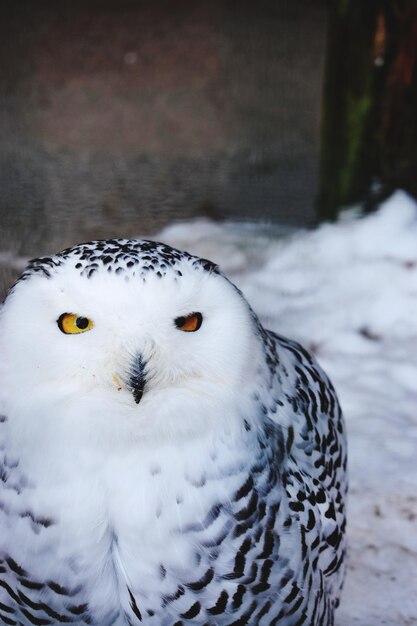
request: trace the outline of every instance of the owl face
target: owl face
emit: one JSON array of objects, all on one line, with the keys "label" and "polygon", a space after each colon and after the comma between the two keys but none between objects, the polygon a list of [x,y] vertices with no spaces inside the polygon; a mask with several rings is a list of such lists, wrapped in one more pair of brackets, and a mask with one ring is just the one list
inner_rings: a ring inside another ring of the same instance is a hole
[{"label": "owl face", "polygon": [[57,404],[57,414],[68,413],[69,424],[80,419],[71,414],[81,405],[90,407],[98,432],[106,419],[111,423],[126,424],[138,434],[168,432],[173,435],[208,427],[213,424],[216,406],[223,406],[218,419],[225,420],[225,407],[230,406],[230,415],[234,414],[236,401],[253,383],[256,357],[259,347],[250,309],[238,291],[219,272],[208,270],[188,255],[175,260],[174,267],[142,273],[143,262],[128,268],[125,262],[121,273],[115,264],[109,272],[101,261],[105,251],[94,258],[99,269],[91,274],[88,267],[80,263],[79,255],[69,255],[46,272],[36,270],[17,283],[5,303],[0,313],[1,375],[8,389],[13,387],[17,396],[29,398],[41,407],[46,399]]}]

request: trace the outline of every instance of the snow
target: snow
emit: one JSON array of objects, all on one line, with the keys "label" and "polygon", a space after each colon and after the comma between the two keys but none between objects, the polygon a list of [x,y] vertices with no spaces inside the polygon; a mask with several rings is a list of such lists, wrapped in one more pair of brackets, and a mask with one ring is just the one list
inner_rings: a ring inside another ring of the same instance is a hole
[{"label": "snow", "polygon": [[[348,425],[350,488],[348,515],[349,552],[347,577],[341,605],[337,612],[335,626],[417,626],[417,204],[403,192],[398,191],[373,214],[361,218],[357,211],[350,210],[335,224],[325,224],[313,231],[289,231],[270,224],[217,223],[206,220],[172,224],[154,237],[217,262],[225,273],[240,287],[266,327],[298,340],[315,353],[336,386]],[[25,265],[26,260],[1,251],[0,265],[17,271]]]},{"label": "snow", "polygon": [[417,204],[403,192],[398,191],[373,214],[361,218],[355,211],[347,212],[337,224],[326,224],[313,231],[280,232],[267,225],[241,225],[234,223],[215,223],[205,220],[171,225],[158,234],[156,238],[217,262],[223,270],[242,290],[267,327],[298,340],[314,352],[336,386],[347,421],[349,441],[350,494],[348,511],[349,565],[342,601],[336,617],[336,626],[410,626],[417,623]]}]

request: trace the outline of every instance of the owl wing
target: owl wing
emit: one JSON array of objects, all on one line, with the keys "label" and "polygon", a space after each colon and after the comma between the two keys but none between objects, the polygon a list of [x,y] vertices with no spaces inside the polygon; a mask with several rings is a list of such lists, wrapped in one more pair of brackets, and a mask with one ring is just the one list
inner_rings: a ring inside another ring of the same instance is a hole
[{"label": "owl wing", "polygon": [[266,410],[269,417],[278,424],[285,425],[283,431],[286,436],[286,460],[283,478],[290,510],[295,514],[301,531],[303,558],[311,560],[311,565],[322,573],[320,592],[326,592],[337,607],[340,589],[343,581],[345,546],[344,532],[346,527],[345,504],[347,489],[346,465],[347,461],[345,424],[336,393],[329,379],[312,356],[296,342],[266,331],[267,360],[270,366],[272,391]]},{"label": "owl wing", "polygon": [[41,513],[42,499],[36,497],[36,484],[22,471],[20,461],[9,453],[4,431],[7,423],[7,416],[0,413],[0,624],[31,626],[35,624],[45,626],[61,623],[87,624],[91,622],[84,592],[69,564],[65,570],[59,566],[59,542],[56,531],[56,520]]}]

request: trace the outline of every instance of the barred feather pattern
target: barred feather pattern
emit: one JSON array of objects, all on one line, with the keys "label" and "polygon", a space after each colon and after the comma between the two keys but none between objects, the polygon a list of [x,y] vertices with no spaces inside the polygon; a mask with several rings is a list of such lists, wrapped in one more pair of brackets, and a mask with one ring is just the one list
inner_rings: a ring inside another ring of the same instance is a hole
[{"label": "barred feather pattern", "polygon": [[[196,624],[241,626],[248,624],[291,626],[332,626],[343,577],[346,480],[346,456],[343,421],[337,399],[330,383],[311,356],[295,343],[264,331],[265,354],[270,374],[268,384],[260,388],[256,400],[259,405],[262,428],[255,431],[249,420],[244,423],[246,445],[252,449],[248,465],[228,466],[224,477],[225,467],[219,464],[219,472],[204,479],[211,481],[238,480],[240,487],[210,507],[203,520],[175,529],[195,546],[195,571],[201,574],[179,579],[162,562],[158,564],[161,587],[167,590],[156,603],[146,603],[140,589],[125,589],[128,601],[125,606],[115,606],[98,621],[89,608],[89,600],[76,572],[67,586],[50,578],[36,578],[13,559],[13,546],[0,558],[0,619],[8,625],[92,624],[98,626],[153,624],[171,626],[192,623]],[[55,526],[53,519],[46,519],[25,507],[25,492],[32,487],[26,477],[19,472],[19,461],[8,459],[6,450],[2,449],[0,466],[1,492],[0,510],[10,524],[26,524],[34,540],[41,538],[44,545]],[[280,425],[280,414],[292,413],[292,423],[284,430]],[[283,395],[273,394],[277,377],[281,379]],[[219,563],[222,550],[227,550],[230,556]],[[204,492],[205,481],[194,488]],[[0,426],[6,422],[7,416],[2,416]]]}]

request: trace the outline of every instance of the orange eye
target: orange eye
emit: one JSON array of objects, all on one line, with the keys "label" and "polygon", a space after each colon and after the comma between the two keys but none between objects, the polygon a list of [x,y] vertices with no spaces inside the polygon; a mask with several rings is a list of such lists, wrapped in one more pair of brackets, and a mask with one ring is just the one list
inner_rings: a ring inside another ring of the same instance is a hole
[{"label": "orange eye", "polygon": [[92,329],[94,325],[91,319],[71,313],[64,313],[58,318],[57,322],[59,329],[65,334],[79,334],[88,331]]},{"label": "orange eye", "polygon": [[196,313],[192,313],[187,316],[182,316],[175,319],[175,324],[178,329],[187,332],[193,332],[197,331],[201,327],[203,319],[201,313],[197,312]]}]

